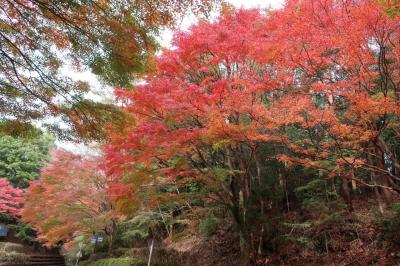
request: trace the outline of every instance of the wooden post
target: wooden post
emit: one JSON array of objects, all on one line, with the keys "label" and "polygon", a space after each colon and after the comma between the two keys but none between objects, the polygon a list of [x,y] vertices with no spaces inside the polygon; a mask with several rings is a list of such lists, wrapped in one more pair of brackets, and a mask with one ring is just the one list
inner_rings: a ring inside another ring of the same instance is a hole
[{"label": "wooden post", "polygon": [[147,266],[150,266],[151,264],[152,250],[153,252],[154,239],[152,239],[150,247],[149,258],[148,257],[148,262]]}]

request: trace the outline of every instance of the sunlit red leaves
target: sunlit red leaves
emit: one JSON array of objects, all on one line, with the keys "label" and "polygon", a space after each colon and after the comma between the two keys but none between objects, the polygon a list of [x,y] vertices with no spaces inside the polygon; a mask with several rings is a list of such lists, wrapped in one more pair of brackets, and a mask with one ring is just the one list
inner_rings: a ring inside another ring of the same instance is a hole
[{"label": "sunlit red leaves", "polygon": [[[377,1],[289,1],[283,9],[272,12],[271,18],[265,27],[278,55],[276,58],[277,78],[287,79],[287,73],[292,73],[292,80],[284,90],[286,92],[272,108],[274,114],[272,119],[275,125],[288,126],[292,125],[306,130],[312,134],[301,142],[291,143],[289,139],[284,140],[292,150],[315,159],[323,157],[329,158],[339,164],[362,165],[358,161],[365,160],[365,143],[374,142],[382,132],[382,128],[393,127],[399,114],[399,98],[395,96],[399,79],[397,61],[399,31],[398,24],[400,15],[388,16],[383,4]],[[362,157],[347,160],[342,158],[343,150]],[[315,96],[320,97],[319,103],[315,100]],[[314,135],[320,135],[319,139]]]},{"label": "sunlit red leaves", "polygon": [[[264,38],[260,30],[264,22],[264,16],[256,10],[239,10],[222,17],[215,23],[202,22],[198,25],[191,28],[190,32],[182,32],[176,35],[174,42],[175,48],[164,53],[158,61],[159,73],[154,77],[149,78],[144,85],[137,86],[132,92],[117,91],[118,98],[125,104],[123,108],[130,113],[137,123],[130,131],[121,135],[116,132],[112,132],[113,141],[105,147],[106,161],[105,165],[110,174],[133,176],[128,183],[136,183],[132,188],[136,191],[140,190],[140,184],[147,185],[160,176],[172,180],[178,176],[203,176],[199,172],[191,168],[189,158],[199,156],[198,148],[204,146],[220,148],[231,143],[265,141],[268,137],[261,128],[265,127],[267,110],[265,105],[261,104],[261,98],[277,84],[272,77],[272,67],[260,65],[255,60],[260,41]],[[148,172],[142,172],[143,168],[153,169]],[[177,161],[177,156],[182,159]]]},{"label": "sunlit red leaves", "polygon": [[[172,176],[180,171],[189,171],[193,176],[201,174],[188,164],[170,166],[176,156],[187,158],[188,162],[200,154],[198,148],[211,147],[217,150],[230,145],[246,144],[252,148],[260,142],[278,141],[299,157],[292,157],[293,162],[315,167],[323,167],[320,160],[329,160],[339,165],[349,164],[356,168],[362,165],[365,159],[365,144],[377,138],[381,131],[375,122],[380,119],[386,128],[392,126],[396,120],[391,118],[399,115],[399,96],[395,84],[400,84],[398,61],[399,16],[388,16],[380,3],[372,1],[294,1],[288,2],[283,9],[265,13],[259,10],[229,10],[213,23],[201,22],[186,32],[179,32],[174,39],[174,49],[164,52],[158,61],[159,72],[146,80],[146,84],[137,87],[132,91],[117,92],[119,97],[125,104],[124,109],[130,113],[137,123],[129,132],[122,134],[112,133],[112,142],[106,147],[107,169],[118,176],[136,171],[137,165],[149,167],[161,175]],[[290,136],[290,128],[296,128],[298,136]],[[148,175],[142,182],[149,182],[156,176]],[[291,157],[277,156],[287,162]],[[353,154],[343,156],[343,151]]]},{"label": "sunlit red leaves", "polygon": [[85,158],[63,150],[57,150],[52,155],[52,159],[49,165],[42,170],[40,179],[32,182],[26,194],[26,202],[22,215],[23,220],[30,223],[38,232],[38,236],[46,245],[51,246],[67,241],[78,232],[82,234],[89,234],[95,231],[103,230],[110,220],[116,217],[113,211],[112,205],[107,194],[110,180],[100,171],[98,165],[100,162],[99,158]]},{"label": "sunlit red leaves", "polygon": [[20,188],[15,188],[11,185],[9,181],[3,178],[0,178],[0,213],[7,214],[11,215],[12,217],[16,218],[20,217],[20,214],[23,202],[23,192]]}]

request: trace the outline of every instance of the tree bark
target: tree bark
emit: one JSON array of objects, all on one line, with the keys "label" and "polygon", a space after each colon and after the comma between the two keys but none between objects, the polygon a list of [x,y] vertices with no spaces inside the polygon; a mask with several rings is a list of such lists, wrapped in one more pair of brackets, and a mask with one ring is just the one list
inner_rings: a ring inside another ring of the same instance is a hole
[{"label": "tree bark", "polygon": [[[382,214],[384,213],[385,205],[382,200],[382,198],[379,190],[377,186],[377,181],[375,172],[371,171],[370,174],[371,182],[375,187],[373,188],[379,208],[380,213]],[[367,160],[370,165],[374,165],[374,164],[371,153],[372,155],[374,150],[374,149],[371,145],[368,149],[367,158]]]},{"label": "tree bark", "polygon": [[[260,212],[260,216],[263,217],[264,217],[264,213],[265,205],[263,196],[263,192],[264,186],[261,174],[261,165],[257,156],[257,154],[255,154],[255,160],[257,171],[257,175],[259,187],[259,192]],[[260,234],[258,247],[257,251],[258,255],[262,255],[263,251],[264,231],[265,231],[264,224],[262,222]]]},{"label": "tree bark", "polygon": [[107,236],[108,240],[109,248],[108,247],[108,251],[110,254],[113,248],[113,244],[114,238],[116,231],[116,223],[113,219],[105,228],[104,231]]},{"label": "tree bark", "polygon": [[[388,171],[387,167],[385,163],[384,152],[382,152],[382,150],[378,148],[374,148],[377,159],[377,165],[380,169]],[[386,175],[382,173],[380,175],[379,173],[380,181],[381,185],[388,187],[391,187],[390,181],[387,179],[390,178]],[[390,190],[386,188],[382,188],[383,194],[387,203],[390,203],[393,195],[393,192]]]},{"label": "tree bark", "polygon": [[353,211],[352,201],[349,186],[349,181],[347,177],[343,176],[341,176],[342,185],[343,193],[343,197],[345,202],[347,206],[349,211]]},{"label": "tree bark", "polygon": [[248,242],[243,242],[240,247],[241,249],[241,255],[240,262],[240,266],[251,266],[251,247]]}]

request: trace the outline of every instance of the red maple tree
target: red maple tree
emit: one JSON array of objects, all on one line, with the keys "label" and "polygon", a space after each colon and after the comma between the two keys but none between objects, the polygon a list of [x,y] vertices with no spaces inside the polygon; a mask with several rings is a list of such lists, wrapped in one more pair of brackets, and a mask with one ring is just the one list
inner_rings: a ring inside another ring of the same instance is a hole
[{"label": "red maple tree", "polygon": [[[280,129],[279,134],[282,140],[297,156],[281,156],[282,160],[303,164],[325,170],[330,178],[341,177],[346,202],[351,207],[349,188],[349,181],[374,188],[381,187],[387,200],[393,191],[400,192],[400,188],[395,181],[399,178],[395,175],[400,171],[400,165],[394,153],[393,140],[399,137],[400,89],[399,46],[398,42],[400,31],[398,27],[400,18],[390,1],[289,1],[283,10],[274,11],[264,30],[270,34],[272,49],[276,54],[274,62],[278,68],[277,79],[285,79],[290,72],[291,80],[284,88],[282,96],[270,111],[273,123]],[[369,177],[365,177],[365,171],[370,173]]]},{"label": "red maple tree", "polygon": [[[174,40],[174,49],[165,52],[157,62],[159,72],[132,90],[117,90],[117,95],[133,121],[124,132],[111,132],[111,144],[105,146],[106,168],[109,174],[122,177],[126,185],[119,183],[119,196],[123,198],[136,193],[143,184],[161,180],[193,179],[219,188],[212,195],[229,207],[241,234],[243,265],[249,256],[247,244],[252,243],[247,214],[254,185],[262,187],[261,164],[267,159],[261,148],[276,143],[285,148],[274,156],[279,160],[324,170],[327,177],[340,178],[346,201],[351,209],[349,181],[381,189],[388,198],[391,191],[400,191],[396,181],[400,166],[390,145],[390,136],[399,137],[400,70],[398,66],[400,30],[398,26],[400,16],[390,11],[390,4],[371,1],[288,1],[288,2],[283,9],[265,13],[258,10],[228,10],[214,23],[201,22],[186,32],[178,33]],[[371,172],[371,176],[365,176],[365,169]],[[264,206],[262,196],[258,206]]]},{"label": "red maple tree", "polygon": [[8,214],[15,218],[16,218],[20,217],[20,213],[22,205],[24,201],[23,195],[23,191],[21,189],[13,187],[7,179],[1,178],[0,179],[0,213],[3,213]]},{"label": "red maple tree", "polygon": [[31,183],[26,193],[26,201],[22,214],[22,219],[26,222],[31,224],[38,233],[38,239],[44,242],[48,246],[53,246],[57,245],[61,242],[67,242],[77,235],[90,235],[94,232],[99,232],[103,231],[108,237],[111,248],[115,232],[117,217],[113,211],[113,206],[108,197],[107,193],[109,180],[99,168],[98,165],[101,160],[96,157],[92,157],[86,158],[64,150],[56,150],[53,154],[49,165],[42,170],[40,178]]}]

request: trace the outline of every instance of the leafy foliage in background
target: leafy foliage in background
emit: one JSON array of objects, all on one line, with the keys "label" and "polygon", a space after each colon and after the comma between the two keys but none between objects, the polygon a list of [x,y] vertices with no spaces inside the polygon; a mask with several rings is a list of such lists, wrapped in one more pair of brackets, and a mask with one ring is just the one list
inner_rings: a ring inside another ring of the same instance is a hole
[{"label": "leafy foliage in background", "polygon": [[16,221],[18,222],[8,224],[7,226],[15,232],[15,236],[20,240],[31,245],[38,242],[36,232],[33,230],[32,225],[25,223],[20,220]]},{"label": "leafy foliage in background", "polygon": [[30,182],[39,178],[40,169],[45,166],[46,162],[49,158],[49,151],[54,145],[54,140],[50,135],[44,134],[39,137],[30,139],[16,137],[4,135],[0,135],[0,175],[10,181],[15,186],[22,188],[26,188]]},{"label": "leafy foliage in background", "polygon": [[25,254],[24,253],[24,246],[20,244],[8,242],[0,242],[0,263],[4,264],[19,265],[26,265],[28,264],[29,256]]},{"label": "leafy foliage in background", "polygon": [[126,221],[119,226],[119,230],[121,233],[121,240],[128,245],[138,240],[143,240],[149,237],[152,232],[151,232],[156,226],[160,224],[161,218],[159,214],[154,212],[139,212],[131,219]]},{"label": "leafy foliage in background", "polygon": [[212,236],[217,230],[220,223],[220,222],[221,221],[214,217],[208,217],[199,221],[199,234],[206,237]]},{"label": "leafy foliage in background", "polygon": [[0,251],[0,262],[3,263],[13,265],[29,265],[29,256],[23,253],[11,252],[4,252]]},{"label": "leafy foliage in background", "polygon": [[147,264],[148,263],[142,260],[133,258],[127,258],[129,257],[125,258],[112,258],[102,259],[91,263],[85,264],[83,265],[88,266],[146,266]]},{"label": "leafy foliage in background", "polygon": [[392,242],[390,243],[400,244],[400,232],[399,234],[400,226],[400,205],[395,203],[392,207],[391,212],[383,215],[381,214],[377,216],[377,219],[382,231],[382,238],[387,241]]}]

